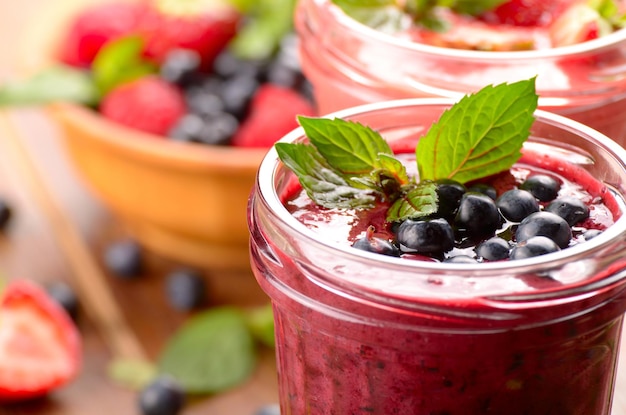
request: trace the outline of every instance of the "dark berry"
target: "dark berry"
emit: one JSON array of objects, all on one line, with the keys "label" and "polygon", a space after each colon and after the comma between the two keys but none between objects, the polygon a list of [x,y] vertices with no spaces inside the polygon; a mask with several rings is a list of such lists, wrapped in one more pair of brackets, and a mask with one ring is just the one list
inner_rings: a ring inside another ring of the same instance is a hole
[{"label": "dark berry", "polygon": [[510,247],[509,243],[505,239],[498,237],[493,237],[484,241],[477,246],[475,250],[477,255],[482,258],[489,261],[495,261],[507,259],[509,257]]},{"label": "dark berry", "polygon": [[490,197],[478,192],[467,192],[462,197],[454,222],[459,230],[471,238],[480,238],[492,236],[497,229],[501,226],[501,217],[495,203]]},{"label": "dark berry", "polygon": [[178,414],[185,404],[185,395],[180,385],[173,379],[167,376],[159,376],[142,390],[139,392],[139,407],[142,415],[174,415]]},{"label": "dark berry", "polygon": [[584,202],[579,199],[574,197],[567,196],[565,197],[561,197],[554,200],[544,209],[547,211],[556,214],[566,220],[569,225],[573,226],[589,217],[589,208]]},{"label": "dark berry", "polygon": [[7,226],[11,219],[13,215],[13,211],[11,205],[5,200],[0,199],[0,230],[3,230],[7,228]]},{"label": "dark berry", "polygon": [[227,49],[218,55],[213,64],[213,73],[223,79],[228,79],[241,76],[247,77],[252,79],[261,80],[264,76],[266,62],[262,61],[242,59],[234,55],[231,51]]},{"label": "dark berry", "polygon": [[465,264],[478,263],[478,261],[474,258],[468,255],[457,255],[445,258],[443,262],[448,263],[454,263]]},{"label": "dark berry", "polygon": [[167,135],[174,140],[178,141],[199,143],[217,145],[227,145],[239,126],[239,122],[232,114],[221,112],[202,117],[195,114],[188,114],[182,117],[179,121]]},{"label": "dark berry", "polygon": [[516,260],[534,257],[549,253],[556,252],[560,250],[559,246],[551,239],[544,236],[535,236],[529,238],[523,242],[520,243],[511,250],[510,259]]},{"label": "dark berry", "polygon": [[517,189],[512,189],[502,194],[496,201],[496,205],[504,218],[512,222],[519,223],[526,217],[532,213],[540,211],[540,207],[534,195],[525,190]]},{"label": "dark berry", "polygon": [[468,191],[476,192],[484,194],[488,196],[493,200],[496,200],[497,196],[497,190],[492,186],[488,184],[482,183],[478,183],[472,185],[468,187]]},{"label": "dark berry", "polygon": [[184,269],[180,269],[174,271],[167,276],[166,281],[166,292],[167,298],[172,307],[180,311],[189,311],[199,307],[204,303],[205,299],[206,286],[204,278],[198,273],[191,270]]},{"label": "dark berry", "polygon": [[462,196],[467,190],[465,186],[457,181],[446,179],[436,181],[436,192],[438,196],[438,210],[436,215],[439,217],[448,218],[452,218],[456,213],[459,207]]},{"label": "dark berry", "polygon": [[588,230],[587,230],[582,234],[583,238],[587,241],[594,238],[602,233],[602,231],[597,229],[590,229]]},{"label": "dark berry", "polygon": [[254,412],[254,415],[281,415],[280,410],[280,406],[277,404],[267,404],[269,405],[264,405]]},{"label": "dark berry", "polygon": [[61,281],[55,281],[46,285],[46,291],[67,313],[73,320],[76,320],[78,315],[79,303],[77,295],[70,285]]},{"label": "dark berry", "polygon": [[168,82],[184,87],[194,81],[201,64],[201,57],[196,51],[184,49],[175,49],[167,53],[164,61],[160,67],[160,76]]},{"label": "dark berry", "polygon": [[355,248],[365,251],[380,254],[391,256],[400,256],[400,252],[399,248],[389,241],[385,239],[371,236],[364,236],[364,237],[356,239],[352,246]]},{"label": "dark berry", "polygon": [[520,184],[519,189],[526,190],[533,194],[538,200],[546,202],[555,199],[557,196],[561,186],[559,181],[549,175],[537,174],[529,177],[522,183]]},{"label": "dark berry", "polygon": [[237,77],[227,80],[222,84],[221,95],[225,111],[232,114],[240,120],[244,118],[247,112],[248,106],[260,84],[256,79],[245,76],[237,76]]},{"label": "dark berry", "polygon": [[206,91],[201,88],[195,88],[185,92],[185,100],[188,108],[191,113],[201,116],[206,116],[222,112],[224,109],[224,104],[220,96],[215,92],[210,92]]},{"label": "dark berry", "polygon": [[415,220],[407,219],[398,226],[397,240],[400,245],[410,251],[415,251],[420,253],[435,254],[446,252],[452,249],[454,245],[454,231],[448,222],[443,219],[421,220]]},{"label": "dark berry", "polygon": [[105,249],[104,256],[104,263],[108,270],[117,276],[124,277],[134,277],[140,274],[142,270],[142,250],[138,243],[133,240],[123,240],[111,244]]},{"label": "dark berry", "polygon": [[554,241],[560,248],[564,248],[568,246],[572,237],[571,229],[567,222],[562,218],[554,213],[542,211],[534,213],[525,218],[519,225],[515,234],[515,238],[518,243],[525,241],[534,236],[544,236]]},{"label": "dark berry", "polygon": [[277,59],[271,62],[267,70],[266,77],[266,81],[278,85],[293,89],[299,89],[302,82],[303,82],[304,76],[300,70],[286,63],[284,60]]}]

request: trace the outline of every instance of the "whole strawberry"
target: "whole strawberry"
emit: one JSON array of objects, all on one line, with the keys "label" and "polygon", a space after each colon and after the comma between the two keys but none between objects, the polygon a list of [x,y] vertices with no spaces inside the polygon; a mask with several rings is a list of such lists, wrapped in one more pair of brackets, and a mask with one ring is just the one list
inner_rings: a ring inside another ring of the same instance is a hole
[{"label": "whole strawberry", "polygon": [[146,76],[121,85],[115,88],[104,97],[100,105],[100,111],[103,116],[124,125],[146,132],[164,136],[172,127],[186,112],[186,108],[182,94],[176,87],[155,76]]},{"label": "whole strawberry", "polygon": [[148,8],[144,2],[107,2],[84,9],[72,22],[65,37],[59,52],[60,60],[67,64],[78,67],[89,67],[97,54],[104,44],[114,39],[133,33],[136,29],[141,18]]},{"label": "whole strawberry", "polygon": [[541,0],[509,0],[502,4],[492,11],[484,14],[483,19],[492,23],[496,23],[507,24],[517,26],[548,26],[552,21],[572,0],[555,0],[551,1]]},{"label": "whole strawberry", "polygon": [[315,109],[302,95],[291,89],[267,83],[261,86],[253,97],[247,117],[233,137],[232,142],[233,146],[248,147],[269,148],[280,138],[298,126],[296,115],[315,116]]},{"label": "whole strawberry", "polygon": [[139,31],[145,40],[145,53],[147,57],[153,59],[158,63],[162,63],[169,52],[176,49],[188,49],[198,52],[201,58],[203,68],[208,69],[217,55],[223,50],[231,39],[235,36],[242,15],[228,4],[213,0],[196,0],[182,2],[178,0],[159,0],[154,2],[148,13],[144,14],[139,24]]}]

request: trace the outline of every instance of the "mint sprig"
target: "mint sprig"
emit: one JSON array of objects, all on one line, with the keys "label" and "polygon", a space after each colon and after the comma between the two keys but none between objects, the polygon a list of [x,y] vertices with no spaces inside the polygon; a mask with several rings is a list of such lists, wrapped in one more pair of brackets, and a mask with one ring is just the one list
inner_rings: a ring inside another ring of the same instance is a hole
[{"label": "mint sprig", "polygon": [[298,117],[299,121],[310,143],[276,143],[275,147],[282,162],[295,173],[308,196],[319,205],[329,208],[368,208],[378,201],[389,202],[387,220],[391,222],[430,215],[439,209],[435,180],[450,179],[465,183],[507,170],[520,158],[523,144],[529,135],[538,101],[534,78],[513,83],[488,86],[473,94],[467,95],[443,113],[419,141],[415,151],[420,182],[408,176],[405,168],[394,155],[389,145],[379,133],[371,128],[355,122],[337,119]]}]

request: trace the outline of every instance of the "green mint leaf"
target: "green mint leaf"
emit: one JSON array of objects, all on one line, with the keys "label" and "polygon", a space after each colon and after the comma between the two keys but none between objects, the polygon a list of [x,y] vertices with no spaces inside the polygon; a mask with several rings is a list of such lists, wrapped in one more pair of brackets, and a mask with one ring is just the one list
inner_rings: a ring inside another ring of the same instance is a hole
[{"label": "green mint leaf", "polygon": [[243,313],[231,307],[223,307],[209,310],[193,316],[170,338],[158,360],[158,372],[171,375],[179,382],[187,393],[216,393],[240,384],[248,378],[256,366],[256,354],[253,337],[250,333]]},{"label": "green mint leaf", "polygon": [[282,162],[297,175],[301,185],[309,197],[318,204],[328,208],[359,208],[372,207],[377,199],[377,191],[370,189],[352,187],[345,178],[328,164],[314,146],[300,143],[276,143],[275,147]]},{"label": "green mint leaf", "polygon": [[348,15],[357,21],[363,24],[383,32],[387,32],[391,33],[400,31],[407,28],[410,25],[411,21],[401,8],[399,8],[394,0],[333,0],[333,2],[343,10]]},{"label": "green mint leaf", "polygon": [[455,0],[451,6],[453,10],[459,13],[468,15],[477,16],[491,10],[493,10],[502,4],[509,0]]},{"label": "green mint leaf", "polygon": [[522,145],[529,135],[534,119],[533,113],[537,106],[538,97],[535,92],[535,78],[514,83],[488,86],[473,94],[468,95],[442,114],[439,120],[433,124],[425,136],[420,139],[416,151],[419,174],[421,180],[453,179],[463,183],[491,175],[508,169],[520,158]]},{"label": "green mint leaf", "polygon": [[0,106],[18,106],[43,105],[55,102],[70,102],[92,106],[99,101],[99,94],[91,78],[87,72],[62,65],[58,65],[47,68],[31,77],[0,85]]},{"label": "green mint leaf", "polygon": [[98,89],[103,95],[119,85],[157,72],[157,66],[154,64],[145,60],[142,55],[144,44],[143,38],[137,36],[129,36],[114,40],[104,45],[97,54],[92,65],[93,78]]},{"label": "green mint leaf", "polygon": [[107,374],[109,378],[117,384],[125,388],[136,391],[141,389],[150,383],[156,377],[158,372],[155,364],[146,360],[132,359],[123,359],[119,358],[111,361],[107,368]]},{"label": "green mint leaf", "polygon": [[274,319],[272,305],[268,304],[248,310],[245,315],[248,327],[254,338],[263,344],[271,348],[275,348],[274,323]]},{"label": "green mint leaf", "polygon": [[427,216],[436,212],[438,208],[438,196],[436,192],[436,184],[432,182],[420,182],[398,198],[395,201],[388,210],[386,220],[389,222],[402,221],[409,218],[415,218]]}]

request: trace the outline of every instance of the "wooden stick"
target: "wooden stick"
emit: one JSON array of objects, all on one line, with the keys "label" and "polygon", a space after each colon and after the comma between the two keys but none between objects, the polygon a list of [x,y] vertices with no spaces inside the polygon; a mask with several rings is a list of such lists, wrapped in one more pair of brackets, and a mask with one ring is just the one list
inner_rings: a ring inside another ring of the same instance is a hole
[{"label": "wooden stick", "polygon": [[2,139],[22,176],[26,181],[33,196],[54,230],[54,234],[63,250],[72,270],[81,302],[89,318],[93,322],[114,356],[121,358],[144,359],[146,354],[135,335],[126,323],[102,272],[75,225],[50,191],[31,157],[18,128],[7,111],[0,111],[0,121],[7,133]]}]

